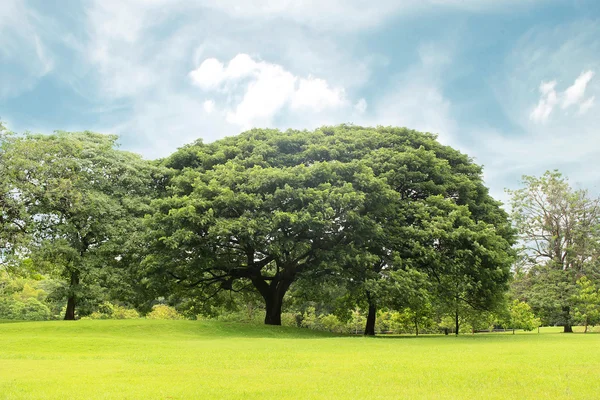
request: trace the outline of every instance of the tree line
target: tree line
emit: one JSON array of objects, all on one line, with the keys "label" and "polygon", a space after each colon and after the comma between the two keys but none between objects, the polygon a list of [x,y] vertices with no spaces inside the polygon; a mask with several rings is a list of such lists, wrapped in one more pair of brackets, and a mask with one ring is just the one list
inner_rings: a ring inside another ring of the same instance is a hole
[{"label": "tree line", "polygon": [[[357,312],[364,314],[364,333],[372,336],[385,312],[400,312],[417,330],[435,327],[458,332],[465,323],[471,327],[507,321],[529,327],[534,319],[531,309],[547,323],[570,325],[585,313],[586,322],[593,325],[596,288],[598,214],[585,193],[572,191],[556,172],[540,179],[562,181],[570,206],[558,202],[545,212],[569,211],[578,214],[559,228],[570,233],[555,240],[550,220],[528,214],[534,177],[523,190],[513,192],[513,219],[490,194],[482,179],[482,168],[466,155],[437,141],[435,135],[402,128],[342,125],[309,131],[255,129],[207,144],[200,140],[183,147],[162,160],[147,160],[118,148],[117,137],[88,132],[14,135],[2,127],[0,135],[0,242],[3,276],[37,276],[52,281],[46,301],[63,304],[64,320],[92,315],[110,302],[146,313],[158,302],[173,305],[184,315],[223,315],[251,304],[264,311],[265,324],[279,325],[291,312],[299,325],[308,326],[310,321],[350,321]],[[546,236],[531,238],[527,234],[548,228]],[[546,248],[534,241],[551,238]],[[583,310],[584,297],[592,308]]]}]

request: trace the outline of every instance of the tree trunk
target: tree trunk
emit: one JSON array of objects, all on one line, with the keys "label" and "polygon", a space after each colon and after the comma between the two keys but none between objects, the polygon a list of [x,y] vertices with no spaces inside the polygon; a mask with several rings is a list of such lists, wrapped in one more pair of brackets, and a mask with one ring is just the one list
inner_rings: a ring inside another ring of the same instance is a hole
[{"label": "tree trunk", "polygon": [[585,325],[584,333],[587,333],[588,327],[588,322],[586,318]]},{"label": "tree trunk", "polygon": [[414,322],[415,324],[416,336],[420,335],[419,334],[419,327],[417,318],[415,316],[415,320]]},{"label": "tree trunk", "polygon": [[449,335],[449,329],[448,328],[444,328],[444,333],[446,336]]},{"label": "tree trunk", "polygon": [[515,334],[515,330],[513,327],[512,332],[513,336]]},{"label": "tree trunk", "polygon": [[375,303],[371,297],[369,291],[366,292],[368,303],[369,303],[368,312],[365,328],[364,335],[369,336],[374,336],[375,334],[376,312],[377,311]]},{"label": "tree trunk", "polygon": [[458,310],[456,310],[455,315],[455,335],[458,336],[459,332],[459,315]]},{"label": "tree trunk", "polygon": [[570,307],[567,306],[562,308],[564,320],[564,325],[563,333],[573,333],[571,322],[570,313]]},{"label": "tree trunk", "polygon": [[80,283],[79,274],[77,271],[72,271],[71,276],[69,290],[69,295],[67,301],[67,305],[64,320],[75,320],[76,297],[74,292],[76,288]]},{"label": "tree trunk", "polygon": [[282,303],[283,298],[276,295],[271,298],[265,299],[266,303],[266,311],[264,323],[268,325],[281,325],[281,321]]},{"label": "tree trunk", "polygon": [[295,270],[290,268],[289,270],[284,270],[272,278],[270,283],[268,284],[262,276],[253,277],[252,282],[263,298],[265,302],[265,308],[266,310],[264,323],[267,325],[281,325],[281,316],[283,299],[287,291],[293,282],[295,277]]}]

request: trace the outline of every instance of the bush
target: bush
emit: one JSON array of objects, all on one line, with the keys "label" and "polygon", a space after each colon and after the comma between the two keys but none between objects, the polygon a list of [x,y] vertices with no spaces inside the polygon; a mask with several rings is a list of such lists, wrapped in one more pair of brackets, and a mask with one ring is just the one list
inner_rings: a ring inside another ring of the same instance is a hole
[{"label": "bush", "polygon": [[344,326],[337,316],[332,314],[328,314],[320,316],[320,322],[323,328],[331,332],[335,332],[339,333],[344,331]]},{"label": "bush", "polygon": [[19,320],[48,320],[52,318],[52,314],[49,308],[38,300],[34,298],[28,298],[22,301],[11,298],[0,299],[0,319]]},{"label": "bush", "polygon": [[131,309],[121,306],[113,304],[109,302],[103,302],[98,308],[98,310],[93,312],[86,318],[93,319],[134,319],[141,318],[139,314],[135,309]]},{"label": "bush", "polygon": [[299,314],[297,314],[290,312],[284,312],[286,313],[282,313],[281,318],[282,326],[297,327],[298,327],[298,323],[299,317],[298,319]]},{"label": "bush", "polygon": [[112,318],[115,319],[136,319],[140,318],[140,314],[134,309],[130,309],[123,307],[119,306],[115,306],[113,311]]},{"label": "bush", "polygon": [[182,315],[177,312],[174,308],[167,305],[159,304],[161,305],[156,305],[152,307],[152,311],[145,316],[149,319],[172,320],[178,320],[183,318]]}]

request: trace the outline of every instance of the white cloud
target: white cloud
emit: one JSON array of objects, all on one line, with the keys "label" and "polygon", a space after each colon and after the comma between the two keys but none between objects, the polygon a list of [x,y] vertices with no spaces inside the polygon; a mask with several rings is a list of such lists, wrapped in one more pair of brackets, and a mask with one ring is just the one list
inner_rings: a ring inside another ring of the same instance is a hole
[{"label": "white cloud", "polygon": [[580,73],[580,76],[575,80],[574,84],[565,91],[562,106],[563,110],[572,105],[578,104],[583,99],[588,84],[594,76],[594,72],[590,70]]},{"label": "white cloud", "polygon": [[215,102],[212,100],[207,100],[203,102],[203,108],[205,111],[205,112],[209,114],[213,112],[215,108]]},{"label": "white cloud", "polygon": [[263,61],[257,61],[248,55],[243,53],[237,55],[228,62],[226,66],[215,58],[209,58],[203,61],[198,68],[189,73],[193,83],[205,91],[220,91],[229,96],[232,108],[227,114],[227,121],[240,126],[245,129],[257,126],[265,126],[272,125],[275,116],[283,110],[300,111],[306,110],[317,113],[342,107],[347,104],[343,88],[332,88],[326,80],[309,76],[305,78],[296,76],[280,65]]},{"label": "white cloud", "polygon": [[216,88],[223,81],[225,72],[223,66],[223,64],[213,57],[204,61],[197,69],[190,72],[190,76],[195,84],[206,90]]},{"label": "white cloud", "polygon": [[228,122],[239,125],[244,129],[248,129],[254,127],[264,127],[272,125],[273,118],[289,101],[294,96],[296,78],[289,72],[284,70],[281,66],[267,63],[262,63],[255,76],[247,85],[241,101],[235,107],[233,111],[228,112],[227,117]]},{"label": "white cloud", "polygon": [[541,97],[537,105],[530,114],[530,119],[535,122],[542,123],[547,121],[555,106],[560,102],[563,110],[573,105],[579,105],[579,115],[583,114],[592,107],[594,99],[593,97],[582,102],[584,97],[587,85],[592,79],[594,75],[593,71],[589,70],[580,74],[573,84],[562,93],[556,91],[557,81],[541,82],[539,89]]},{"label": "white cloud", "polygon": [[595,96],[592,96],[580,104],[579,109],[579,115],[583,115],[584,114],[590,109],[593,107],[595,99]]},{"label": "white cloud", "polygon": [[530,119],[536,122],[545,122],[548,118],[553,109],[558,102],[558,97],[557,93],[555,89],[556,81],[552,81],[548,82],[542,82],[540,85],[539,90],[541,94],[541,97],[537,105],[530,115]]},{"label": "white cloud", "polygon": [[291,108],[300,110],[305,109],[312,109],[319,112],[329,108],[336,108],[345,105],[345,94],[343,89],[339,88],[330,88],[328,84],[325,80],[316,78],[310,76],[306,79],[302,78],[298,79],[298,86],[291,99]]},{"label": "white cloud", "polygon": [[355,104],[354,108],[361,114],[365,113],[366,110],[368,105],[365,99],[363,98],[362,98]]}]

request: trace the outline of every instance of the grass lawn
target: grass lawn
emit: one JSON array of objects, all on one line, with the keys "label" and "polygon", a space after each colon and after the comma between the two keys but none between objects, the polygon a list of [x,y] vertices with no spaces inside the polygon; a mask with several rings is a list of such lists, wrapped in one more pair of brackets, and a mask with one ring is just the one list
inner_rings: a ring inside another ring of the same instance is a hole
[{"label": "grass lawn", "polygon": [[342,337],[300,329],[197,321],[164,321],[148,320],[27,322],[0,324],[0,399],[255,399],[273,398],[350,399],[354,398],[511,399],[599,398],[600,394],[600,334],[562,334],[551,328],[542,328],[541,334],[483,334],[459,336],[383,337],[378,338]]}]

